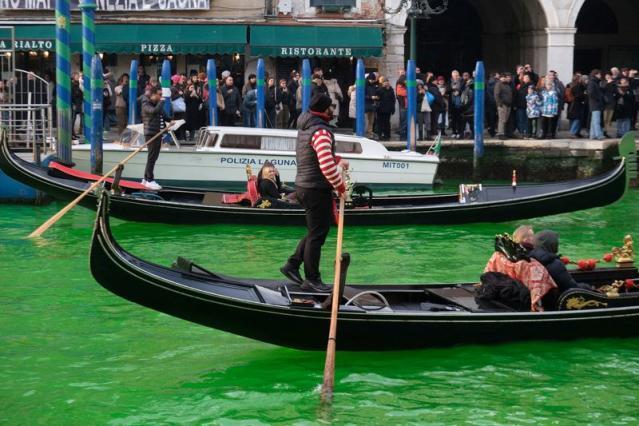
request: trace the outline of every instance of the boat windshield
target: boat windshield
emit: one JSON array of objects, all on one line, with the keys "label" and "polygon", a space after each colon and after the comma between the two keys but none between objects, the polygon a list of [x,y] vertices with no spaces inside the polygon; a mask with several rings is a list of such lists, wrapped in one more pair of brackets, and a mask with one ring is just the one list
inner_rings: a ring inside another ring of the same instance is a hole
[{"label": "boat windshield", "polygon": [[196,145],[196,149],[207,148],[213,148],[218,138],[218,133],[216,132],[205,131],[201,131]]},{"label": "boat windshield", "polygon": [[337,153],[360,154],[362,153],[362,147],[360,143],[356,142],[337,141],[336,148]]}]

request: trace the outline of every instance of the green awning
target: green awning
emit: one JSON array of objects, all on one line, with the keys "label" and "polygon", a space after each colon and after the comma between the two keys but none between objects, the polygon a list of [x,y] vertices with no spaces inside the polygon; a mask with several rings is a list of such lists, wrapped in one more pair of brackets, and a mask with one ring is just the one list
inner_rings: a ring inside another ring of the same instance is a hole
[{"label": "green awning", "polygon": [[350,27],[346,26],[338,27],[314,26],[256,26],[250,27],[250,37],[251,55],[256,56],[295,57],[348,57],[352,56],[359,57],[382,56],[383,40],[381,28],[373,27]]},{"label": "green awning", "polygon": [[[245,25],[196,25],[156,24],[152,25],[142,24],[96,24],[96,51],[105,53],[152,54],[230,54],[244,51],[247,31]],[[16,25],[16,50],[55,50],[55,27],[51,25]],[[74,53],[80,53],[82,49],[81,24],[72,24],[71,29],[71,48]]]}]

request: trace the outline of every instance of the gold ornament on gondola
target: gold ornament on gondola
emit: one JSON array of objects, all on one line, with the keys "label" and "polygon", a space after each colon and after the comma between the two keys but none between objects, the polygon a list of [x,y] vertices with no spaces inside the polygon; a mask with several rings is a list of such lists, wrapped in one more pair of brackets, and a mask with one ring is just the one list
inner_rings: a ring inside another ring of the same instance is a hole
[{"label": "gold ornament on gondola", "polygon": [[612,248],[611,252],[613,255],[618,268],[632,267],[634,264],[634,255],[633,240],[631,235],[625,235],[623,242],[623,246],[617,247]]}]

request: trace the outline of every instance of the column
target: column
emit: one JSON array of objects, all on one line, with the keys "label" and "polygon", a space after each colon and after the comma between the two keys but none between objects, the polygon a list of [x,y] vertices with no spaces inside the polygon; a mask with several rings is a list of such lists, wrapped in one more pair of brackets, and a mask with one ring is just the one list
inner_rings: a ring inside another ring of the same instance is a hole
[{"label": "column", "polygon": [[553,69],[559,74],[559,79],[566,83],[570,81],[573,73],[574,59],[575,35],[577,30],[573,27],[565,28],[546,28],[547,37],[548,41],[547,46],[547,66],[548,70]]}]

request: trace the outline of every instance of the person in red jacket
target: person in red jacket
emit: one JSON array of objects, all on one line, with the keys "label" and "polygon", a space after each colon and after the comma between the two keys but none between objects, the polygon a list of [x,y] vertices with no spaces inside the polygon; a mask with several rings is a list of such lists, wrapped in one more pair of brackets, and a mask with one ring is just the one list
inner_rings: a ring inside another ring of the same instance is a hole
[{"label": "person in red jacket", "polygon": [[[297,174],[295,183],[297,200],[305,210],[307,227],[307,233],[298,244],[295,252],[280,270],[291,281],[301,284],[301,289],[320,292],[331,292],[331,287],[322,282],[319,267],[322,247],[328,234],[333,218],[333,190],[341,194],[345,192],[345,185],[338,168],[348,169],[348,162],[335,155],[335,138],[329,123],[332,118],[332,101],[330,97],[319,92],[311,99],[309,111],[300,115],[298,119],[298,135],[296,145]],[[303,281],[298,269],[304,264],[305,279]]]}]

